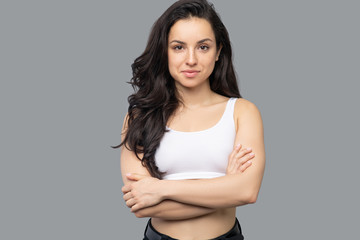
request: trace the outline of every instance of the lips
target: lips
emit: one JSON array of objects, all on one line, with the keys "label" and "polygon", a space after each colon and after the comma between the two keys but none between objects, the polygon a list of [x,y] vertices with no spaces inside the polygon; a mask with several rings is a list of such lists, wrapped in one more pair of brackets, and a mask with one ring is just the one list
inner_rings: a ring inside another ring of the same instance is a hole
[{"label": "lips", "polygon": [[185,70],[181,72],[185,75],[185,76],[189,78],[193,78],[193,77],[197,76],[197,74],[201,71],[193,70]]}]

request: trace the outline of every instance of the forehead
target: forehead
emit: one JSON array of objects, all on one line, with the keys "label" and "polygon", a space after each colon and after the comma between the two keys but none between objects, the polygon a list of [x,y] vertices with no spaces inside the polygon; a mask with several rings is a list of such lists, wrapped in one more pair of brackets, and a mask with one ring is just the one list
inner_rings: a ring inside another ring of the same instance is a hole
[{"label": "forehead", "polygon": [[205,19],[202,18],[192,17],[191,18],[183,19],[177,21],[171,28],[169,34],[169,42],[176,39],[182,41],[186,42],[197,41],[201,39],[209,38],[213,40],[215,40],[215,38],[213,30],[210,23]]}]

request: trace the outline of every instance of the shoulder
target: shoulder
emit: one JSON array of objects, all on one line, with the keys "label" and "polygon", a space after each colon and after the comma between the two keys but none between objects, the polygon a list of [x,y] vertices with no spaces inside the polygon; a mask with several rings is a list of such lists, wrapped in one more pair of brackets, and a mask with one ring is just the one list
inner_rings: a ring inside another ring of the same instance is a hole
[{"label": "shoulder", "polygon": [[128,122],[129,116],[127,112],[125,116],[126,117],[124,117],[122,129],[123,132],[127,130],[126,129],[128,128]]},{"label": "shoulder", "polygon": [[258,108],[255,104],[248,100],[243,98],[238,98],[235,103],[234,110],[234,119],[237,124],[236,125],[238,126],[243,124],[241,123],[247,124],[245,125],[252,124],[261,124],[262,122],[261,118],[261,114]]},{"label": "shoulder", "polygon": [[255,104],[248,100],[243,98],[239,98],[237,99],[236,100],[234,110],[234,114],[235,116],[239,116],[243,114],[260,114],[260,112],[258,108]]}]

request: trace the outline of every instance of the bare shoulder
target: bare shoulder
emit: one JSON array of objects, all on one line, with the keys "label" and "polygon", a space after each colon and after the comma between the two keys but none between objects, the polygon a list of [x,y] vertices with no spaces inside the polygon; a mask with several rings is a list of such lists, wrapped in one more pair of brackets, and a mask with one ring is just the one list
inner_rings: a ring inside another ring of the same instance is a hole
[{"label": "bare shoulder", "polygon": [[234,115],[234,119],[236,123],[237,127],[237,128],[244,125],[244,124],[248,126],[251,125],[257,125],[259,128],[262,123],[261,114],[258,108],[255,104],[248,100],[243,98],[238,98],[235,104]]},{"label": "bare shoulder", "polygon": [[238,98],[236,101],[235,105],[234,114],[235,117],[240,117],[248,115],[260,115],[260,112],[258,108],[255,104],[248,100],[243,98]]},{"label": "bare shoulder", "polygon": [[123,125],[122,129],[123,131],[127,129],[128,121],[128,116],[129,118],[128,113],[126,113],[126,114],[123,121]]}]

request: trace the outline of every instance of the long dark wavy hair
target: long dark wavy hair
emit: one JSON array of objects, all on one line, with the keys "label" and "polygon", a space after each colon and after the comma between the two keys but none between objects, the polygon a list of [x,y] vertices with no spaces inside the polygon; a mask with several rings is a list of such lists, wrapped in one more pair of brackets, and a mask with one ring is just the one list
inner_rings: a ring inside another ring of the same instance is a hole
[{"label": "long dark wavy hair", "polygon": [[211,25],[215,35],[217,50],[222,46],[221,53],[212,73],[209,78],[211,90],[223,96],[241,98],[232,62],[232,51],[228,33],[220,18],[214,9],[213,5],[204,0],[179,0],[167,9],[154,24],[147,43],[145,51],[136,59],[132,65],[133,76],[130,83],[134,89],[134,93],[128,97],[129,106],[127,120],[127,131],[121,134],[125,134],[124,138],[120,145],[112,148],[117,148],[123,145],[129,150],[134,152],[144,167],[146,167],[152,176],[161,179],[163,174],[156,165],[155,160],[155,153],[166,130],[166,125],[170,117],[180,104],[180,100],[177,94],[174,80],[169,73],[168,64],[168,37],[171,27],[179,20],[191,17],[196,17],[206,19]]}]

